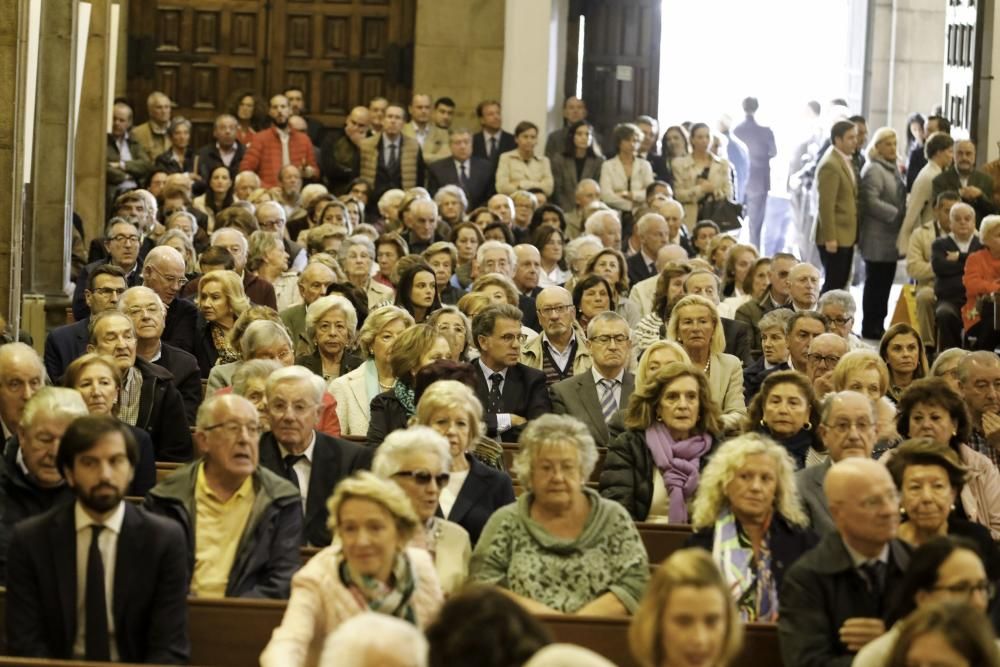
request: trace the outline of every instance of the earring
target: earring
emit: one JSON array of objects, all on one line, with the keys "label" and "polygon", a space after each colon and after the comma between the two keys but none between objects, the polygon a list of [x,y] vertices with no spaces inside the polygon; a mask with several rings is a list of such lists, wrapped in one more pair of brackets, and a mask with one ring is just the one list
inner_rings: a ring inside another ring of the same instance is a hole
[{"label": "earring", "polygon": [[812,429],[812,423],[807,421],[803,428],[806,431],[811,431]]},{"label": "earring", "polygon": [[759,421],[761,427],[766,428],[767,426],[763,418],[761,418],[760,423]]},{"label": "earring", "polygon": [[906,511],[904,507],[900,507],[899,510],[900,515],[903,517],[907,516],[906,515]]}]

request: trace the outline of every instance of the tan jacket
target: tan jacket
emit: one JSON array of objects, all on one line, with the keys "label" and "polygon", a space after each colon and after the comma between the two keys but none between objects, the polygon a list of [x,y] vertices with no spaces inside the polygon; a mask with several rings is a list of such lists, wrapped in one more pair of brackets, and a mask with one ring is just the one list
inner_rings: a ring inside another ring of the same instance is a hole
[{"label": "tan jacket", "polygon": [[917,287],[934,287],[935,275],[931,262],[932,258],[931,247],[934,240],[938,238],[936,222],[932,220],[919,226],[912,234],[909,239],[906,255],[906,269],[909,276],[917,282]]},{"label": "tan jacket", "polygon": [[[438,160],[447,158],[451,156],[450,142],[448,131],[438,127],[431,122],[429,126],[428,132],[421,148],[423,157],[425,164],[430,164]],[[416,140],[417,138],[414,124],[411,122],[405,125],[402,130],[402,134],[407,137]]]},{"label": "tan jacket", "polygon": [[[573,376],[589,369],[592,367],[592,360],[586,340],[586,335],[575,321],[573,327],[578,344],[576,353],[573,362]],[[542,348],[542,334],[536,334],[527,340],[521,350],[521,363],[535,369],[542,370],[543,357]]]},{"label": "tan jacket", "polygon": [[336,402],[336,410],[341,429],[341,436],[367,436],[370,419],[370,401],[374,396],[368,396],[367,381],[369,364],[363,363],[357,368],[330,381],[327,387],[328,392],[333,396]]},{"label": "tan jacket", "polygon": [[858,185],[849,165],[843,157],[835,148],[831,147],[820,161],[817,171],[817,184],[819,207],[816,231],[816,243],[821,246],[828,241],[835,240],[839,247],[851,247],[856,243],[858,235]]},{"label": "tan jacket", "polygon": [[728,432],[739,429],[747,414],[747,409],[744,397],[743,384],[742,362],[736,357],[725,353],[710,355],[711,364],[709,371],[709,377],[710,395],[720,409],[724,429]]},{"label": "tan jacket", "polygon": [[168,133],[160,134],[154,133],[149,122],[146,122],[130,130],[130,136],[138,142],[143,148],[151,161],[155,161],[158,156],[171,148],[172,144]]},{"label": "tan jacket", "polygon": [[370,280],[366,292],[368,299],[368,303],[369,309],[373,309],[378,306],[387,303],[392,303],[395,296],[395,291],[394,289],[375,280]]}]

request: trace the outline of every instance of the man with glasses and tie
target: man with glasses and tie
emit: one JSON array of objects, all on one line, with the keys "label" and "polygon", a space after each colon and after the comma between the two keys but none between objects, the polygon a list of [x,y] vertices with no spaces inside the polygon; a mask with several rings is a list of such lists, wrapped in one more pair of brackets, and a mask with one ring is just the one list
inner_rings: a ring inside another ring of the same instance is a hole
[{"label": "man with glasses and tie", "polygon": [[260,465],[293,482],[298,489],[304,516],[303,543],[315,546],[328,546],[332,540],[327,524],[328,515],[327,502],[337,483],[357,470],[370,468],[373,451],[358,444],[330,436],[316,430],[322,412],[325,383],[322,378],[300,366],[291,366],[274,371],[267,379],[265,391],[271,431],[263,434],[260,440]]},{"label": "man with glasses and tie", "polygon": [[391,189],[400,189],[407,190],[416,186],[423,186],[425,179],[425,165],[420,145],[415,138],[406,137],[402,133],[405,112],[402,106],[397,104],[389,104],[385,111],[380,132],[364,140],[361,145],[360,176],[375,185],[369,201],[378,201],[383,193]]},{"label": "man with glasses and tie", "polygon": [[6,624],[8,653],[14,656],[159,664],[187,664],[190,656],[186,601],[189,577],[182,528],[176,523],[123,501],[138,459],[138,447],[130,429],[111,416],[83,416],[72,422],[63,434],[56,457],[56,466],[75,494],[76,502],[62,503],[46,513],[16,525],[9,549]]},{"label": "man with glasses and tie", "polygon": [[78,321],[88,318],[91,311],[85,297],[85,292],[89,285],[89,274],[99,266],[106,264],[111,264],[122,269],[128,288],[140,284],[141,274],[141,267],[138,260],[141,241],[140,232],[135,222],[115,216],[108,224],[105,233],[105,246],[110,256],[110,260],[106,259],[91,263],[82,268],[77,280],[72,305],[74,319]]},{"label": "man with glasses and tie", "polygon": [[451,158],[439,160],[428,166],[428,188],[433,195],[444,185],[457,185],[465,192],[469,203],[468,210],[472,210],[485,204],[492,192],[493,184],[493,170],[489,161],[485,158],[473,155],[472,144],[472,135],[468,129],[460,128],[451,131],[449,138]]},{"label": "man with glasses and tie", "polygon": [[592,361],[585,334],[577,322],[575,315],[576,311],[570,292],[560,286],[552,286],[542,290],[535,299],[537,315],[543,332],[528,339],[521,351],[521,362],[527,366],[542,371],[546,377],[546,385],[550,387],[590,369]]},{"label": "man with glasses and tie", "polygon": [[198,313],[197,308],[193,302],[179,296],[188,281],[185,275],[185,262],[183,256],[175,249],[169,246],[159,246],[150,251],[145,260],[142,271],[142,284],[151,289],[158,295],[167,309],[162,340],[189,353],[194,354]]},{"label": "man with glasses and tie", "polygon": [[568,414],[578,419],[588,427],[598,446],[606,447],[611,439],[608,424],[617,412],[626,406],[635,386],[633,374],[626,370],[631,358],[630,329],[625,319],[613,311],[599,314],[588,323],[587,333],[592,361],[591,368],[551,386],[553,409],[556,414]]},{"label": "man with glasses and tie", "polygon": [[71,362],[86,352],[89,335],[89,327],[90,317],[106,310],[116,309],[119,300],[128,287],[124,271],[119,267],[109,264],[101,264],[93,267],[87,277],[83,295],[89,314],[81,320],[55,328],[47,336],[44,349],[45,370],[52,381],[58,382]]},{"label": "man with glasses and tie", "polygon": [[285,599],[289,595],[291,577],[301,564],[300,549],[303,519],[298,488],[285,478],[259,465],[259,439],[261,431],[255,406],[244,398],[230,394],[211,396],[200,406],[194,438],[202,459],[184,467],[154,487],[147,496],[146,506],[157,513],[177,520],[184,529],[189,563],[193,563],[191,594],[201,598],[241,597]]},{"label": "man with glasses and tie", "polygon": [[[781,611],[778,623],[779,642],[784,663],[801,667],[849,667],[857,651],[886,632],[885,620],[900,592],[903,576],[910,562],[911,548],[896,537],[900,518],[898,493],[892,478],[883,464],[866,458],[847,458],[832,465],[823,483],[835,530],[826,534],[815,548],[804,555],[787,570],[779,596]],[[848,431],[871,426],[866,416],[846,423]]]},{"label": "man with glasses and tie", "polygon": [[521,347],[521,310],[508,304],[499,304],[485,308],[476,315],[472,323],[473,340],[480,352],[480,359],[473,364],[476,371],[476,393],[484,407],[484,421],[487,426],[487,436],[506,442],[516,442],[521,431],[527,422],[553,410],[546,386],[545,374],[519,362]]},{"label": "man with glasses and tie", "polygon": [[836,333],[824,333],[813,338],[808,348],[806,374],[812,384],[817,400],[822,400],[833,388],[832,374],[838,362],[850,350],[847,341]]}]

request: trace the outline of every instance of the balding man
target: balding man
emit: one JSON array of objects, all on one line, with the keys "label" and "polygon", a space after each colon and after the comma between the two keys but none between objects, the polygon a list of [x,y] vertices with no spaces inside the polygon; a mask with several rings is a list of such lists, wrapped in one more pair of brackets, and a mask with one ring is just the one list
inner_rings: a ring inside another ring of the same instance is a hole
[{"label": "balding man", "polygon": [[[211,237],[211,246],[223,248],[232,255],[234,262],[233,271],[242,277],[245,294],[253,304],[267,306],[277,311],[277,302],[273,284],[249,271],[245,271],[248,253],[248,242],[245,236],[239,231],[233,228],[223,228],[215,231]],[[189,293],[197,294],[199,278],[188,285]]]},{"label": "balding man", "polygon": [[823,463],[805,468],[796,473],[796,484],[812,529],[820,536],[836,530],[823,487],[826,476],[832,465],[848,458],[871,458],[877,438],[877,414],[875,404],[865,395],[852,391],[828,393],[821,403],[818,433],[828,454],[827,458]]},{"label": "balding man", "polygon": [[814,337],[808,347],[807,358],[807,375],[812,383],[816,396],[820,400],[833,390],[833,382],[832,377],[834,369],[839,361],[849,350],[848,342],[840,335],[833,333],[824,333]]},{"label": "balding man", "polygon": [[175,519],[185,530],[188,559],[192,566],[191,593],[200,598],[240,597],[285,599],[289,596],[291,578],[301,563],[299,548],[302,541],[303,518],[299,490],[287,478],[259,465],[259,442],[261,427],[256,407],[245,398],[233,395],[216,395],[208,398],[199,409],[194,438],[201,459],[182,468],[152,489],[147,497],[146,507],[159,514]]},{"label": "balding man", "polygon": [[[412,96],[409,109],[410,122],[403,126],[402,131],[403,135],[416,140],[420,146],[425,164],[430,165],[451,155],[448,132],[436,126],[432,121],[432,99],[429,95],[417,93]],[[471,155],[471,135],[469,141],[469,149]]]},{"label": "balding man", "polygon": [[539,280],[542,269],[540,252],[536,247],[530,244],[517,244],[514,248],[516,259],[516,268],[513,276],[513,280],[520,293],[535,300],[542,290],[539,286]]},{"label": "balding man", "polygon": [[360,176],[373,185],[371,200],[377,202],[385,192],[391,189],[408,189],[425,183],[425,165],[420,146],[416,139],[403,135],[404,115],[403,107],[398,104],[389,104],[385,109],[381,132],[365,139],[361,145]]},{"label": "balding man", "polygon": [[963,323],[961,311],[966,302],[964,279],[966,261],[970,255],[983,247],[976,231],[975,210],[963,201],[953,205],[949,213],[950,233],[934,240],[931,246],[931,264],[935,275],[934,290],[936,300],[935,311],[938,350],[943,350],[954,347],[963,347],[962,335]]},{"label": "balding man", "polygon": [[627,260],[629,283],[634,284],[655,275],[655,260],[660,249],[668,243],[670,234],[667,222],[662,216],[656,213],[648,213],[640,218],[636,224],[637,233],[640,240],[640,251]]},{"label": "balding man", "polygon": [[996,465],[1000,466],[1000,359],[992,351],[974,351],[963,357],[958,364],[959,387],[971,419],[971,431],[969,444],[972,448],[988,457]]},{"label": "balding man", "polygon": [[195,331],[198,314],[197,308],[192,301],[179,296],[188,281],[185,275],[185,262],[183,256],[174,248],[167,246],[159,246],[150,251],[143,266],[143,285],[155,292],[167,309],[162,340],[177,348],[193,354],[195,347]]},{"label": "balding man", "polygon": [[484,205],[493,190],[492,168],[489,160],[472,155],[472,138],[471,131],[465,128],[454,128],[449,135],[450,154],[447,158],[438,160],[428,166],[428,189],[433,196],[440,188],[449,185],[458,186],[464,191],[468,200],[468,211]]},{"label": "balding man", "polygon": [[788,276],[788,291],[792,307],[795,311],[815,310],[820,294],[820,271],[814,266],[807,263],[800,263],[790,269]]},{"label": "balding man", "polygon": [[170,98],[162,92],[154,91],[147,98],[148,121],[132,129],[132,136],[142,147],[149,159],[154,159],[171,148],[171,142],[168,131],[170,125],[172,110],[172,104]]},{"label": "balding man", "polygon": [[330,192],[338,196],[348,193],[352,181],[360,175],[360,146],[368,133],[370,125],[370,112],[366,106],[355,106],[348,115],[343,128],[327,132],[320,151],[321,171]]},{"label": "balding man", "polygon": [[112,129],[107,138],[107,159],[108,165],[106,174],[107,188],[107,202],[112,202],[117,194],[136,188],[148,177],[153,168],[152,160],[140,143],[129,131],[132,125],[133,115],[132,108],[122,102],[113,105]]},{"label": "balding man", "polygon": [[657,282],[663,269],[672,262],[687,262],[689,252],[679,245],[670,243],[665,245],[658,251],[655,264],[656,274],[633,285],[629,293],[629,298],[638,305],[644,317],[652,312]]},{"label": "balding man", "polygon": [[981,222],[984,216],[997,213],[997,208],[993,200],[993,180],[989,175],[976,169],[976,146],[971,140],[959,140],[954,143],[953,150],[954,158],[952,163],[933,179],[932,184],[933,197],[936,198],[941,192],[954,191],[959,193],[963,202],[967,203],[975,209],[977,222]]},{"label": "balding man", "polygon": [[276,95],[270,99],[269,114],[272,123],[270,127],[257,132],[252,143],[240,163],[239,171],[252,171],[259,174],[263,188],[271,188],[279,185],[279,172],[283,166],[291,164],[301,168],[303,179],[310,180],[317,178],[319,174],[312,143],[307,134],[291,127],[288,122],[291,112],[288,100],[284,95]]},{"label": "balding man", "polygon": [[599,237],[604,247],[617,250],[621,250],[622,240],[622,226],[617,214],[610,210],[603,210],[592,214],[588,217],[584,226],[585,233]]},{"label": "balding man", "polygon": [[596,179],[587,179],[580,180],[574,192],[573,206],[567,208],[565,213],[566,225],[566,235],[570,241],[584,233],[583,229],[588,218],[599,210],[610,210],[600,199],[601,195],[600,186]]},{"label": "balding man", "polygon": [[[804,555],[789,568],[780,592],[781,610],[778,627],[783,662],[800,667],[848,667],[859,649],[885,632],[887,616],[900,591],[903,576],[910,563],[910,547],[895,537],[899,522],[899,495],[892,478],[884,465],[870,459],[848,458],[832,465],[826,476],[824,489],[836,531],[827,534],[815,548]],[[859,428],[859,422],[846,423],[846,429]],[[867,416],[858,419],[867,424]]]},{"label": "balding man", "polygon": [[212,173],[219,167],[226,167],[232,180],[239,174],[239,169],[247,147],[237,140],[238,123],[236,118],[229,114],[222,114],[216,117],[213,128],[213,135],[214,141],[202,147],[199,151],[198,156],[199,174],[205,184],[210,182]]},{"label": "balding man", "polygon": [[2,428],[4,442],[14,435],[20,422],[25,404],[45,383],[45,370],[41,360],[33,348],[20,341],[0,346],[0,424]]},{"label": "balding man", "polygon": [[326,295],[327,288],[336,281],[336,276],[331,268],[321,262],[315,261],[309,263],[300,275],[297,284],[299,293],[303,301],[280,312],[280,316],[282,320],[292,337],[295,347],[294,351],[296,356],[305,356],[313,353],[314,349],[313,343],[306,335],[306,309],[319,298]]},{"label": "balding man", "polygon": [[571,294],[564,287],[552,286],[541,290],[535,300],[537,316],[543,332],[531,338],[525,343],[521,351],[521,363],[529,367],[545,372],[547,387],[591,368],[591,358],[585,333],[578,324]]}]

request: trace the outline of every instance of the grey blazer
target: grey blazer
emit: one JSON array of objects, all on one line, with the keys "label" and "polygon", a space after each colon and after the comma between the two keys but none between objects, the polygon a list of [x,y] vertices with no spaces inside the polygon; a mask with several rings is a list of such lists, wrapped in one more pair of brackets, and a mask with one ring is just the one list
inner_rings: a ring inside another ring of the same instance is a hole
[{"label": "grey blazer", "polygon": [[[565,211],[571,211],[576,208],[575,191],[579,181],[588,178],[599,182],[603,158],[595,156],[589,156],[585,160],[581,176],[577,178],[575,159],[564,155],[561,152],[551,156],[551,168],[554,180],[554,189],[552,197],[555,203]],[[584,224],[581,220],[580,229]]]},{"label": "grey blazer", "polygon": [[821,537],[829,533],[836,531],[823,488],[825,477],[833,463],[828,457],[824,463],[804,468],[796,473],[796,482],[799,494],[805,511],[810,520],[810,524],[814,532]]},{"label": "grey blazer", "polygon": [[896,243],[906,210],[906,195],[905,184],[895,164],[879,158],[874,158],[869,160],[861,171],[859,245],[862,256],[865,260],[876,262],[896,262],[898,258]]},{"label": "grey blazer", "polygon": [[[607,447],[612,435],[604,419],[597,388],[592,371],[588,369],[567,379],[554,383],[549,389],[552,398],[553,410],[556,414],[568,414],[580,420],[587,426],[599,447]],[[623,376],[619,409],[624,409],[635,387],[634,375],[626,371]]]}]

